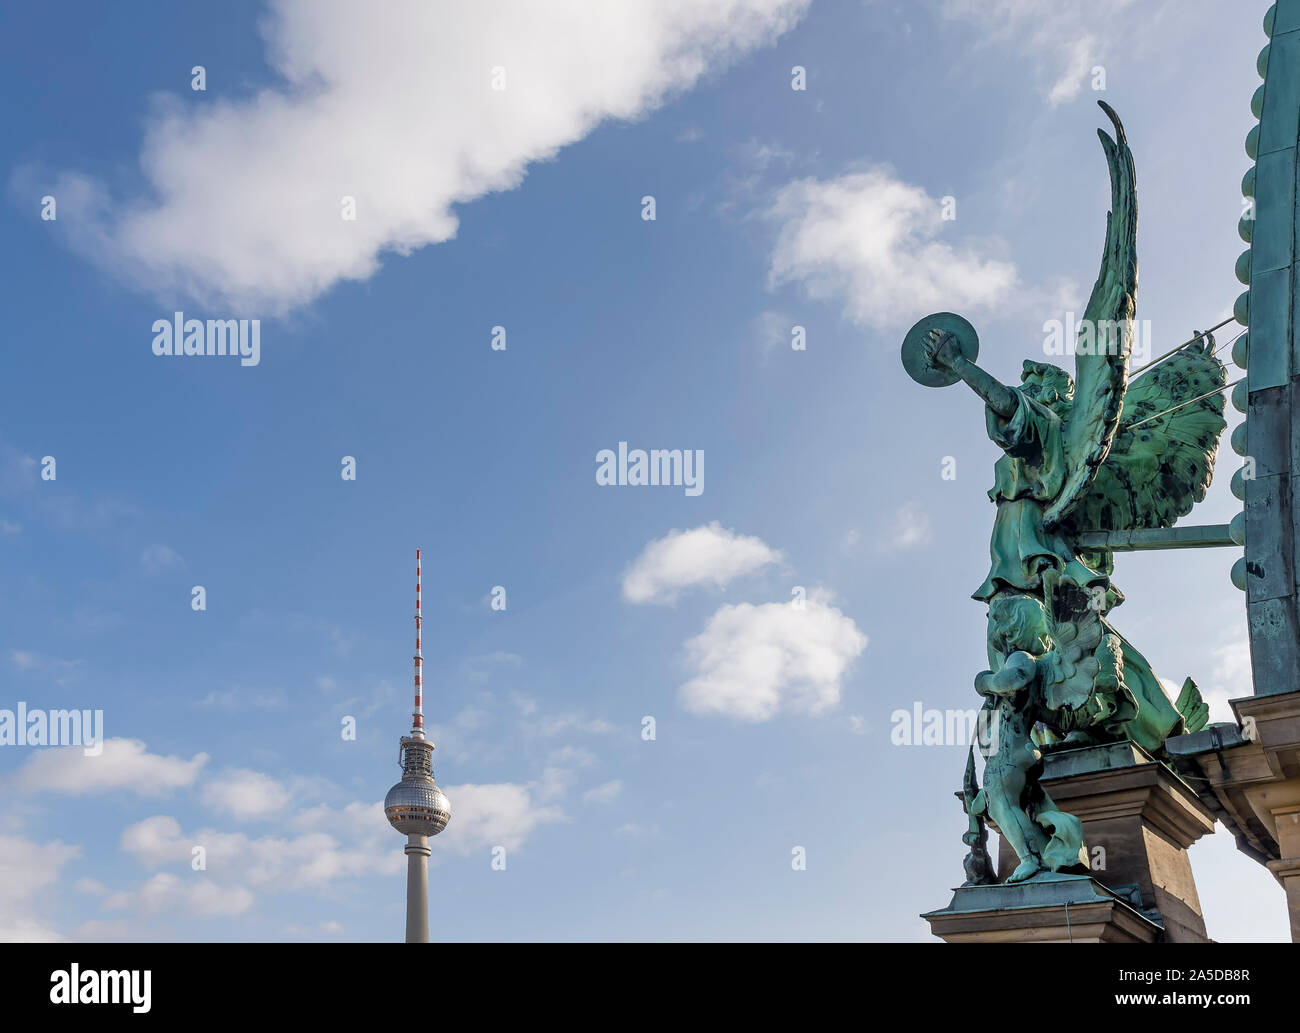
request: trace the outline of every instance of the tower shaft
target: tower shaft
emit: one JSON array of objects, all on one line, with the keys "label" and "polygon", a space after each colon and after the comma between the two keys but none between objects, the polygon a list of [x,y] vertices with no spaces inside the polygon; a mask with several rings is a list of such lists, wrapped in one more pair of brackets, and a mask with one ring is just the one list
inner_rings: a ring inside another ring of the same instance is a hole
[{"label": "tower shaft", "polygon": [[406,926],[406,943],[429,943],[428,906],[428,859],[431,853],[426,835],[408,834],[405,852],[408,858],[408,872]]}]

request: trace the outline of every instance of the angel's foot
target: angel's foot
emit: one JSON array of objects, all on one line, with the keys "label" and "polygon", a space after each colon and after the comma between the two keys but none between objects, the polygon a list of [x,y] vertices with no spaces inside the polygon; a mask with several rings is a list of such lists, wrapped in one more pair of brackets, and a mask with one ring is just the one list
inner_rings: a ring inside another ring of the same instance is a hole
[{"label": "angel's foot", "polygon": [[1030,857],[1022,861],[1007,880],[1008,884],[1022,882],[1029,879],[1040,871],[1045,870],[1045,867],[1039,859],[1034,857]]}]

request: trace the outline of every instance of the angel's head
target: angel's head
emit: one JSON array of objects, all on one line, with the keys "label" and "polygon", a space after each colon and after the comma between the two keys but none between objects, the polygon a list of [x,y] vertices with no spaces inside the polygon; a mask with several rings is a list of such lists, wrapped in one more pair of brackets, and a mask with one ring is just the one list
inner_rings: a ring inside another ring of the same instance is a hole
[{"label": "angel's head", "polygon": [[1074,395],[1074,382],[1066,371],[1054,365],[1025,359],[1022,370],[1022,389],[1025,394],[1041,403],[1059,414],[1068,409]]},{"label": "angel's head", "polygon": [[1052,647],[1046,612],[1042,601],[1034,596],[1016,593],[998,595],[990,602],[989,617],[989,642],[995,653],[1004,657],[1021,650],[1036,657],[1047,653]]}]

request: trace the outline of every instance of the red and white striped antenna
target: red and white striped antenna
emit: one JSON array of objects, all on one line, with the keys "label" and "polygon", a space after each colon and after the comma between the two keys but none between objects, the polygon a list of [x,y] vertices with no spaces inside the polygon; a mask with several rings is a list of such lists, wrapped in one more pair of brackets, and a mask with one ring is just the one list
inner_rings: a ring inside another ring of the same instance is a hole
[{"label": "red and white striped antenna", "polygon": [[421,550],[417,548],[416,610],[415,614],[416,630],[416,645],[414,659],[414,702],[413,723],[411,737],[424,739],[422,699],[422,664],[421,631],[422,618],[421,603]]}]

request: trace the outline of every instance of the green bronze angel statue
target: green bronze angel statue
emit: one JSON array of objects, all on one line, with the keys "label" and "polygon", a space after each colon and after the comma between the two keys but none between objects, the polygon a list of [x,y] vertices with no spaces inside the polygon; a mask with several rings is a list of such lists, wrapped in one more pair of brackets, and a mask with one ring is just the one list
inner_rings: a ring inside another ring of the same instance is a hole
[{"label": "green bronze angel statue", "polygon": [[1042,573],[1043,600],[1025,592],[996,593],[990,604],[990,651],[999,657],[994,669],[979,674],[974,685],[985,701],[976,724],[978,745],[985,760],[983,790],[974,783],[973,758],[969,758],[966,776],[967,812],[972,822],[990,818],[1021,860],[1006,881],[1019,883],[1043,871],[1086,871],[1088,867],[1080,820],[1058,809],[1038,783],[1043,758],[1033,732],[1040,723],[1066,728],[1090,726],[1115,713],[1116,702],[1110,691],[1117,668],[1118,642],[1105,629],[1090,593],[1070,577],[1048,567]]},{"label": "green bronze angel statue", "polygon": [[[916,323],[903,342],[903,364],[913,378],[929,387],[965,382],[984,402],[988,437],[1001,449],[989,498],[996,505],[988,576],[972,596],[989,606],[988,670],[981,675],[980,691],[988,698],[994,685],[1008,685],[1027,672],[1023,657],[1051,655],[1064,638],[1077,642],[1083,629],[1052,601],[1053,586],[1070,585],[1071,599],[1085,598],[1098,638],[1083,667],[1091,672],[1093,690],[1050,701],[1020,685],[1009,698],[1021,700],[1038,743],[1091,743],[1130,739],[1157,755],[1168,736],[1202,728],[1208,712],[1190,678],[1172,702],[1148,663],[1109,620],[1124,596],[1112,582],[1112,553],[1080,542],[1090,532],[1169,527],[1206,496],[1222,429],[1226,370],[1214,352],[1213,338],[1203,338],[1130,380],[1137,278],[1134,162],[1118,115],[1102,102],[1116,137],[1098,130],[1109,167],[1112,195],[1099,274],[1086,307],[1075,349],[1074,374],[1046,362],[1025,360],[1018,386],[1004,384],[977,365],[978,339],[968,321],[952,313],[937,313]],[[1056,616],[1050,646],[1037,651],[1007,648],[1007,621],[1037,609]],[[1080,862],[1072,844],[1045,854],[1046,842],[1022,832],[1021,879],[1040,869],[1067,870]],[[1018,808],[1022,813],[1038,791],[1029,777]],[[1019,671],[1004,672],[1014,654]]]}]

